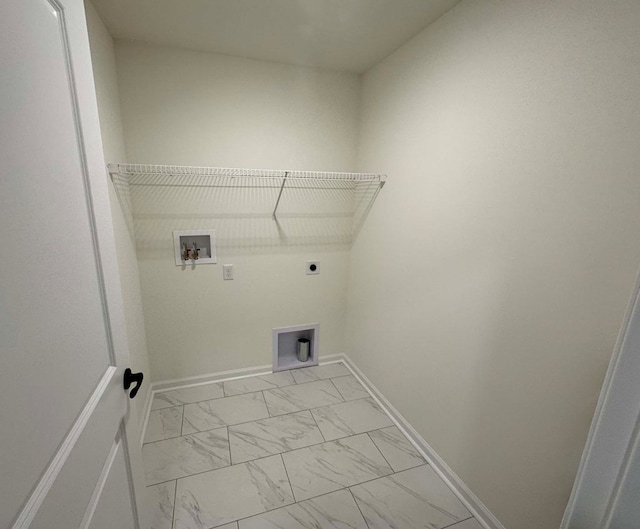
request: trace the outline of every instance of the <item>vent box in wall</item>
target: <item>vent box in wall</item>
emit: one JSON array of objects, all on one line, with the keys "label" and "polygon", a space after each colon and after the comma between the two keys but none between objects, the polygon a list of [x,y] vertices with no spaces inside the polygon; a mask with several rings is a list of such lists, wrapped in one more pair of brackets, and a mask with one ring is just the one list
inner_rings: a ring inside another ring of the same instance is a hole
[{"label": "vent box in wall", "polygon": [[[279,328],[274,328],[272,332],[273,342],[273,372],[290,369],[306,367],[318,365],[319,324],[312,324]],[[297,355],[298,339],[307,338],[310,342],[309,358],[305,363],[298,360]]]},{"label": "vent box in wall", "polygon": [[215,264],[217,261],[216,253],[215,230],[182,230],[173,232],[174,244],[174,253],[175,263],[177,266],[189,264],[195,265],[202,264]]}]

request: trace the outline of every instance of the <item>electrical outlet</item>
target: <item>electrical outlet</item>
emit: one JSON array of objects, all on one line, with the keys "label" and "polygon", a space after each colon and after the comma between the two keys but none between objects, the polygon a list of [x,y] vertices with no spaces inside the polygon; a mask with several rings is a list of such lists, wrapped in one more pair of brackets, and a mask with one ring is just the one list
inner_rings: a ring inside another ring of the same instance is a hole
[{"label": "electrical outlet", "polygon": [[234,279],[233,272],[233,265],[231,264],[225,264],[227,265],[223,265],[223,279],[226,280],[232,280]]},{"label": "electrical outlet", "polygon": [[306,268],[306,274],[309,275],[317,275],[321,272],[320,271],[319,261],[307,261]]}]

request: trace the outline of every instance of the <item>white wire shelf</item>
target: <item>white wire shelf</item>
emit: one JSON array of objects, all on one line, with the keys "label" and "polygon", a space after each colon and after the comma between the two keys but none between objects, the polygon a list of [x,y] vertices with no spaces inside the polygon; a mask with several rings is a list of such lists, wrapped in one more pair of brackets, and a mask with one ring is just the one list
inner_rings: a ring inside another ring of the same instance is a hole
[{"label": "white wire shelf", "polygon": [[114,163],[107,166],[111,175],[118,174],[137,180],[166,176],[175,177],[185,176],[204,177],[216,177],[281,179],[286,176],[291,179],[327,181],[360,182],[376,182],[384,184],[386,176],[381,174],[367,173],[327,172],[283,170],[232,168],[185,166]]},{"label": "white wire shelf", "polygon": [[207,167],[113,163],[107,166],[122,205],[139,241],[145,226],[154,221],[172,219],[179,221],[196,218],[227,227],[229,240],[238,235],[233,233],[233,218],[271,218],[277,225],[277,234],[282,240],[284,232],[295,232],[307,241],[310,232],[323,234],[325,239],[338,238],[342,241],[356,234],[386,180],[386,176],[381,174]]}]

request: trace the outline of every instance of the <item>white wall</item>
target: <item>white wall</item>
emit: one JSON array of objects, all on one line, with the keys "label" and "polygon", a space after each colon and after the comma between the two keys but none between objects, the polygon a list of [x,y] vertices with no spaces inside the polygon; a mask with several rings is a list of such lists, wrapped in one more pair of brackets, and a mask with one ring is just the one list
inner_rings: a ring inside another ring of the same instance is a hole
[{"label": "white wall", "polygon": [[[151,375],[150,371],[145,333],[135,242],[130,231],[114,186],[110,183],[109,188],[116,243],[116,248],[121,281],[128,340],[131,354],[131,369],[135,372],[141,371],[146,375],[146,380],[136,399],[132,402],[136,408],[139,417],[143,417],[144,405],[149,391]],[[89,2],[85,2],[92,60],[105,159],[126,160],[122,128],[114,48],[114,43],[94,8]]]},{"label": "white wall", "polygon": [[352,250],[348,302],[347,353],[509,529],[557,529],[572,485],[600,387],[629,298],[640,258],[637,234],[640,230],[640,98],[640,3],[634,0],[597,1],[593,0],[466,0],[363,76],[358,170],[388,172],[389,178]]},{"label": "white wall", "polygon": [[[280,231],[270,216],[254,216],[255,200],[264,198],[264,192],[256,189],[239,193],[223,190],[133,188],[137,242],[149,352],[155,381],[271,363],[271,328],[317,322],[321,325],[320,355],[343,352],[348,254],[347,241],[326,222],[301,217],[284,220]],[[115,43],[119,85],[128,162],[138,163],[350,171],[355,164],[359,79],[353,75],[121,41]],[[213,228],[219,233],[218,264],[182,269],[173,262],[172,229]],[[320,259],[322,272],[319,276],[305,276],[305,261]],[[235,280],[222,281],[222,263],[235,265]],[[231,214],[220,213],[225,206]]]}]

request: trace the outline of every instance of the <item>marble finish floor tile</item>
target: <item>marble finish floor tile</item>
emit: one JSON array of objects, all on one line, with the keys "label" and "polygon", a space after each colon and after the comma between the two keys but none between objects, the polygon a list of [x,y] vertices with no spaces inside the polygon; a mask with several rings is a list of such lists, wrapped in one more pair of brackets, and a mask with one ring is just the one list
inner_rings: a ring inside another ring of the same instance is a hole
[{"label": "marble finish floor tile", "polygon": [[351,374],[348,368],[342,363],[333,363],[324,365],[292,370],[292,374],[297,384],[300,384],[320,380],[349,375]]},{"label": "marble finish floor tile", "polygon": [[239,529],[367,529],[366,524],[350,492],[345,489],[256,516],[239,521]]},{"label": "marble finish floor tile", "polygon": [[269,416],[262,393],[258,392],[212,400],[184,405],[183,435],[240,423],[258,420]]},{"label": "marble finish floor tile", "polygon": [[390,474],[392,470],[382,456],[371,440],[366,434],[355,436],[293,451],[282,454],[288,475],[296,500],[300,501]]},{"label": "marble finish floor tile", "polygon": [[146,430],[144,442],[146,443],[180,436],[181,434],[183,414],[183,406],[166,408],[150,412]]},{"label": "marble finish floor tile", "polygon": [[281,456],[277,455],[196,475],[178,480],[175,504],[174,529],[208,529],[291,504],[294,500]]},{"label": "marble finish floor tile", "polygon": [[342,398],[335,387],[330,380],[323,380],[314,382],[291,386],[272,390],[264,391],[264,397],[268,407],[271,416],[276,416],[310,409],[335,403],[344,402]]},{"label": "marble finish floor tile", "polygon": [[241,394],[279,388],[296,384],[290,371],[284,371],[267,375],[238,379],[224,382],[224,392],[227,397]]},{"label": "marble finish floor tile", "polygon": [[223,387],[221,383],[213,383],[209,384],[178,389],[164,392],[156,393],[152,403],[152,410],[160,409],[180,405],[219,398],[224,397]]},{"label": "marble finish floor tile", "polygon": [[471,517],[470,513],[428,464],[353,487],[351,489],[370,529],[414,529],[427,527],[437,529],[448,526]]},{"label": "marble finish floor tile", "polygon": [[371,397],[367,391],[358,381],[353,375],[348,375],[331,379],[334,384],[345,401]]},{"label": "marble finish floor tile", "polygon": [[372,398],[367,398],[328,406],[312,410],[313,416],[326,440],[332,440],[386,427],[394,424]]},{"label": "marble finish floor tile", "polygon": [[148,485],[183,477],[231,465],[228,437],[226,428],[222,428],[194,434],[150,443],[143,445],[143,457],[146,480]]},{"label": "marble finish floor tile", "polygon": [[151,529],[172,529],[174,502],[175,498],[176,482],[173,481],[152,486],[147,488],[149,495],[154,507],[152,511],[151,525]]},{"label": "marble finish floor tile", "polygon": [[229,427],[229,442],[231,450],[232,462],[235,464],[324,442],[322,435],[309,411],[302,412],[276,417]]},{"label": "marble finish floor tile", "polygon": [[156,505],[151,529],[299,529],[482,529],[480,525],[431,468],[343,364],[338,363],[157,393],[148,422],[143,453],[149,491]]},{"label": "marble finish floor tile", "polygon": [[371,438],[396,473],[420,465],[425,464],[425,461],[415,448],[399,429],[395,425],[384,429],[368,432]]}]

